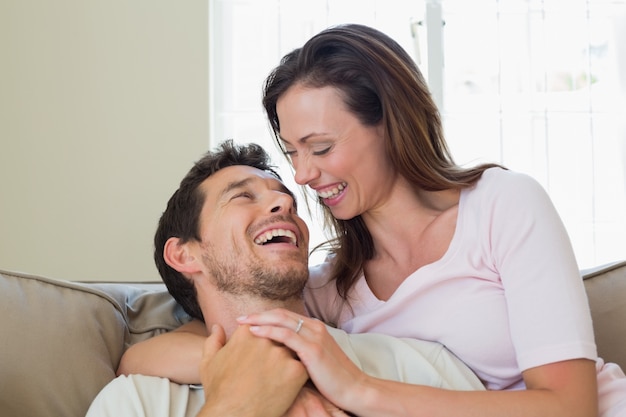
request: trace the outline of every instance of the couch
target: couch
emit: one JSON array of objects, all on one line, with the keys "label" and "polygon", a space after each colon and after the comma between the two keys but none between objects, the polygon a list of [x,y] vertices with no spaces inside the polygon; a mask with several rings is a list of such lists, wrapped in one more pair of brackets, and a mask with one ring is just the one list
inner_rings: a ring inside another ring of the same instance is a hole
[{"label": "couch", "polygon": [[[113,378],[122,353],[132,344],[160,333],[170,331],[191,319],[170,296],[162,283],[76,283],[20,273],[0,270],[0,387],[0,417],[75,417],[84,416],[93,398]],[[605,361],[617,363],[626,370],[626,261],[581,271],[590,302],[599,354]]]}]

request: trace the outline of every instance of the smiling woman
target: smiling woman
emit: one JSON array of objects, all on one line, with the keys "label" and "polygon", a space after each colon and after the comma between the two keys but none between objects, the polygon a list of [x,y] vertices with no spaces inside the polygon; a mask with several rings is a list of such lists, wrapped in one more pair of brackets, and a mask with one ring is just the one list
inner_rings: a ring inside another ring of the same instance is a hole
[{"label": "smiling woman", "polygon": [[[308,185],[323,201],[330,209],[335,218],[348,219],[353,217],[362,209],[362,205],[371,203],[358,199],[347,205],[340,205],[349,183],[353,193],[364,193],[375,199],[383,200],[391,189],[395,174],[392,161],[385,157],[384,128],[375,119],[372,125],[362,123],[346,106],[341,96],[336,89],[331,87],[315,88],[308,86],[294,86],[276,101],[276,113],[280,113],[283,121],[280,125],[280,142],[289,158],[295,171],[294,180],[300,185]],[[331,172],[331,177],[324,179],[320,178],[321,171]],[[277,115],[272,113],[271,117],[274,127],[278,126]],[[276,99],[266,97],[265,101]],[[367,186],[367,190],[360,189]]]}]

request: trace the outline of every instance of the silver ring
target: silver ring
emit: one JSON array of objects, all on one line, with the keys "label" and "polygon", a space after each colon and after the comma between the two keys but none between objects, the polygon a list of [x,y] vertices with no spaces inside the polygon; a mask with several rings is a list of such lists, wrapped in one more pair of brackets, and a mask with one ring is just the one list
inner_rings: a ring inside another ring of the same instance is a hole
[{"label": "silver ring", "polygon": [[302,329],[304,321],[303,319],[299,319],[298,323],[295,329],[295,333],[297,334]]}]

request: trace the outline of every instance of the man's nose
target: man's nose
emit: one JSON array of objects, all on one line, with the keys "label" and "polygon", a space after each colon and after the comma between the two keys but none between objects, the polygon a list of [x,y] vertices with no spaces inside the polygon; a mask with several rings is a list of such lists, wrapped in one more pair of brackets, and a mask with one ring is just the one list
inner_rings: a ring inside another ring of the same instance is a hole
[{"label": "man's nose", "polygon": [[272,202],[270,211],[273,213],[293,213],[295,210],[294,203],[294,199],[288,194],[281,192],[277,192],[275,197]]}]

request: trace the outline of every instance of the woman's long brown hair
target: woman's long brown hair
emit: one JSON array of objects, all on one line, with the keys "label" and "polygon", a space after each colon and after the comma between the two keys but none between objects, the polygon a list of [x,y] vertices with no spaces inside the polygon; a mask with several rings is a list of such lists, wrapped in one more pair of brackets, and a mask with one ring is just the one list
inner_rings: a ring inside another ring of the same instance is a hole
[{"label": "woman's long brown hair", "polygon": [[[332,27],[317,34],[302,47],[286,55],[265,81],[263,103],[278,146],[283,149],[280,133],[280,123],[276,109],[277,100],[293,85],[300,84],[314,88],[331,86],[339,90],[347,107],[365,125],[374,126],[380,123],[384,126],[387,156],[396,168],[398,174],[407,179],[417,190],[438,191],[468,187],[477,181],[485,170],[498,164],[485,164],[469,168],[463,168],[455,164],[444,138],[440,115],[421,73],[411,58],[398,43],[378,30],[362,25],[351,24]],[[360,215],[348,220],[336,219],[325,205],[319,201],[324,210],[325,226],[332,229],[334,236],[329,243],[334,257],[331,279],[335,279],[339,295],[346,300],[350,289],[362,273],[365,262],[374,257],[374,244],[370,233]]]}]

